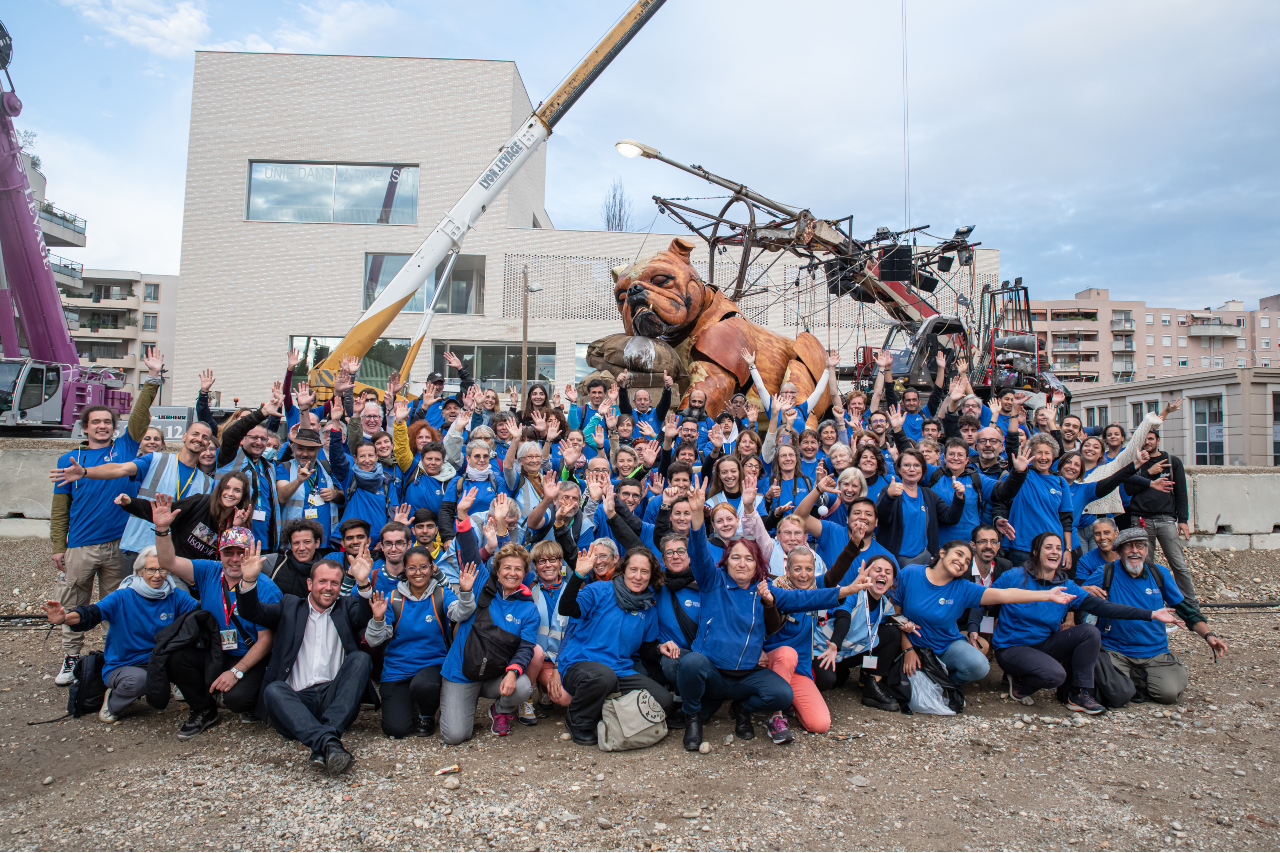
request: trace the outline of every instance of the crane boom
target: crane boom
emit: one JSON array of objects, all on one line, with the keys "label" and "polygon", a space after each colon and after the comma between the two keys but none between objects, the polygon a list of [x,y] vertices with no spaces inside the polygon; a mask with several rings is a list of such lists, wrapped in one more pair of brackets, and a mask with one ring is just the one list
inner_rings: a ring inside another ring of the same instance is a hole
[{"label": "crane boom", "polygon": [[[638,0],[541,106],[529,118],[442,219],[337,346],[310,374],[310,385],[315,388],[331,388],[342,356],[363,356],[450,253],[460,252],[465,236],[509,182],[549,136],[557,123],[666,0]],[[407,378],[432,321],[443,285],[439,282],[412,342],[400,374]]]}]

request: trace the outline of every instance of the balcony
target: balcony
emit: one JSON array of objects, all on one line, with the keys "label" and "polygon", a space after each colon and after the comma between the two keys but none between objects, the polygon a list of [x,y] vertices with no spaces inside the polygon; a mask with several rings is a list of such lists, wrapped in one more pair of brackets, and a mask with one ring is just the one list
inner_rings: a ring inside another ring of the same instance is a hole
[{"label": "balcony", "polygon": [[1135,369],[1135,362],[1132,360],[1113,360],[1112,365],[1112,373],[1133,373]]},{"label": "balcony", "polygon": [[78,288],[83,286],[83,265],[65,258],[50,254],[47,258],[56,283],[64,287]]},{"label": "balcony", "polygon": [[1123,319],[1112,319],[1110,323],[1111,330],[1116,331],[1133,331],[1135,328],[1135,321]]},{"label": "balcony", "polygon": [[1136,353],[1135,345],[1132,341],[1116,340],[1112,340],[1110,350],[1114,353]]},{"label": "balcony", "polygon": [[85,247],[87,222],[77,215],[58,209],[47,201],[39,203],[38,214],[41,229],[47,246],[56,247]]},{"label": "balcony", "polygon": [[81,308],[87,308],[101,310],[138,310],[141,306],[141,299],[136,295],[119,299],[110,299],[100,298],[91,294],[84,296],[72,296],[64,294],[61,301],[65,306]]},{"label": "balcony", "polygon": [[1237,338],[1243,334],[1244,328],[1215,318],[1208,320],[1199,320],[1191,322],[1185,327],[1187,336],[1192,337]]},{"label": "balcony", "polygon": [[135,340],[139,337],[138,325],[100,326],[95,326],[82,314],[80,318],[80,325],[73,335],[75,340],[91,340],[105,342],[123,342]]},{"label": "balcony", "polygon": [[114,358],[106,357],[96,357],[86,354],[81,354],[79,362],[83,365],[87,365],[92,364],[98,367],[106,367],[124,370],[137,369],[138,357],[134,355],[126,355]]}]

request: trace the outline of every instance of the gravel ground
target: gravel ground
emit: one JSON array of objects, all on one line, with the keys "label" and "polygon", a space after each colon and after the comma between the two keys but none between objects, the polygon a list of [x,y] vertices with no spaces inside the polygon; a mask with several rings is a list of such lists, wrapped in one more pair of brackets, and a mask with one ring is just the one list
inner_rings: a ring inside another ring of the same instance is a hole
[{"label": "gravel ground", "polygon": [[[1176,709],[1137,705],[1093,719],[1076,719],[1044,693],[1030,709],[1000,698],[996,671],[983,688],[971,690],[966,714],[948,718],[877,713],[861,706],[852,690],[828,693],[834,721],[830,736],[799,735],[790,747],[733,739],[723,713],[707,727],[708,754],[686,754],[675,735],[649,750],[611,755],[567,743],[558,716],[499,741],[478,721],[475,741],[451,748],[432,738],[393,742],[381,737],[376,714],[364,712],[345,741],[358,760],[350,774],[335,781],[316,774],[306,764],[308,753],[260,724],[246,724],[224,713],[223,724],[185,744],[174,737],[186,707],[176,702],[163,712],[143,708],[112,727],[90,718],[28,728],[27,721],[55,718],[65,710],[66,691],[51,684],[58,661],[57,636],[15,625],[0,631],[0,790],[0,845],[9,849],[668,849],[1278,849],[1280,843],[1280,793],[1275,768],[1280,691],[1273,662],[1280,644],[1280,612],[1265,610],[1213,610],[1208,616],[1232,649],[1216,666],[1203,642],[1181,631],[1170,642],[1192,670],[1191,694]],[[1280,551],[1198,556],[1197,575],[1209,596],[1259,599],[1280,589]],[[15,590],[11,613],[34,603],[49,590],[48,543],[17,539],[4,543],[3,588]],[[458,763],[461,773],[437,778],[436,769]]]}]

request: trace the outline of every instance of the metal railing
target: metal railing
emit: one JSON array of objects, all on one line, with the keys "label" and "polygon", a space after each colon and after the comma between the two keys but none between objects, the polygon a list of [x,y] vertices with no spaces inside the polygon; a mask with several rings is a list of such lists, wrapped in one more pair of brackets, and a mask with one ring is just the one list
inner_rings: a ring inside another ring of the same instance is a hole
[{"label": "metal railing", "polygon": [[1135,346],[1134,342],[1113,340],[1110,348],[1112,352],[1136,352]]},{"label": "metal railing", "polygon": [[51,254],[47,256],[53,271],[75,279],[83,279],[83,264],[72,261],[62,257]]},{"label": "metal railing", "polygon": [[72,213],[60,210],[48,202],[39,204],[39,216],[53,223],[75,231],[83,235],[86,230],[86,220]]},{"label": "metal railing", "polygon": [[1111,330],[1116,331],[1131,331],[1135,329],[1135,321],[1122,319],[1112,319],[1110,323]]}]

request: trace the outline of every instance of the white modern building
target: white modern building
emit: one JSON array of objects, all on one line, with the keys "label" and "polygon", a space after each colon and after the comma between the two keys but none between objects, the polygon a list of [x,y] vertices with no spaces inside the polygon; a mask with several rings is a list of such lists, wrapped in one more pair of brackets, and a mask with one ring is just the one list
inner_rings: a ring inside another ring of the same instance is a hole
[{"label": "white modern building", "polygon": [[[181,265],[182,279],[174,390],[177,399],[195,398],[198,369],[214,368],[223,405],[261,399],[284,372],[289,346],[305,350],[310,365],[338,341],[534,108],[514,63],[500,61],[197,52],[195,62]],[[452,350],[486,386],[519,384],[524,272],[543,289],[529,296],[530,375],[563,386],[585,372],[585,344],[621,330],[609,269],[668,245],[674,234],[555,230],[544,206],[545,148],[512,181],[467,237],[413,374],[419,382],[432,370],[446,371],[441,354]],[[848,298],[828,303],[825,288],[786,288],[802,274],[800,259],[764,257],[750,274],[769,284],[769,292],[739,306],[750,318],[790,335],[806,327],[852,362],[860,346],[881,344],[886,328],[872,309]],[[433,291],[434,281],[393,322],[365,360],[360,379],[378,385],[400,362]],[[977,304],[973,289],[999,282],[998,251],[980,249],[974,269],[956,268],[956,291],[942,286],[935,295],[940,311],[952,311],[961,291]],[[717,261],[716,281],[731,280],[739,261],[732,252]],[[705,246],[694,255],[706,277]]]}]

